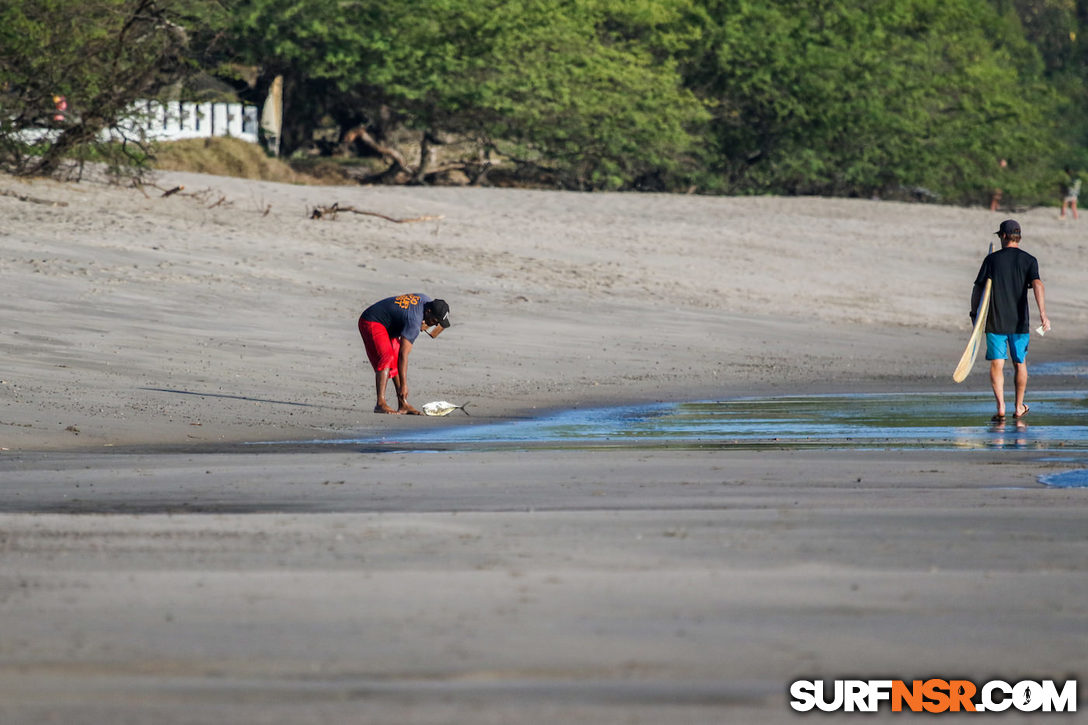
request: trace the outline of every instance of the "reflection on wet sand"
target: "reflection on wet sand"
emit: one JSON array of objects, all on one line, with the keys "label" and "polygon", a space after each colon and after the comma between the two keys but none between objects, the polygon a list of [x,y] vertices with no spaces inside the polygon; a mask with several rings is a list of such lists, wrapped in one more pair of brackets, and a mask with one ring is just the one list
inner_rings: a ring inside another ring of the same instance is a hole
[{"label": "reflection on wet sand", "polygon": [[994,448],[1029,448],[1028,424],[1022,420],[997,422],[992,425],[993,438],[988,446]]}]

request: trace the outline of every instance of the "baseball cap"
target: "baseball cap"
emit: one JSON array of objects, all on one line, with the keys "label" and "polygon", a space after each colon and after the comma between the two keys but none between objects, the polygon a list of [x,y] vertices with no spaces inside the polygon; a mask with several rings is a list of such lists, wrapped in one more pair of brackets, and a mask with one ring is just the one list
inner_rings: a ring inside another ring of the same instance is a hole
[{"label": "baseball cap", "polygon": [[447,328],[451,326],[449,318],[449,306],[443,299],[434,299],[429,304],[430,309],[435,318],[438,320],[438,324],[443,328]]},{"label": "baseball cap", "polygon": [[995,234],[1008,236],[1021,234],[1021,229],[1019,223],[1011,219],[1001,222],[999,229]]}]

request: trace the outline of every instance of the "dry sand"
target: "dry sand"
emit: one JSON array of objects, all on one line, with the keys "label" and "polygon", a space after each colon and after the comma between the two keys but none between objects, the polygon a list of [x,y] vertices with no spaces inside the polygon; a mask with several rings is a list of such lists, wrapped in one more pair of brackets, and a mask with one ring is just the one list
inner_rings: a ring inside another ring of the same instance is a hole
[{"label": "dry sand", "polygon": [[[0,279],[4,279],[0,434],[0,721],[121,723],[792,722],[785,689],[798,676],[1067,678],[1088,673],[1088,507],[1083,490],[1050,490],[1036,483],[1039,473],[1085,463],[1024,451],[622,451],[383,454],[333,449],[253,453],[236,442],[373,436],[458,421],[373,415],[372,379],[354,323],[365,305],[387,295],[418,290],[450,301],[454,326],[437,340],[421,339],[411,357],[411,400],[472,400],[475,422],[609,403],[809,392],[989,390],[981,364],[963,387],[949,379],[966,338],[969,286],[1001,216],[981,210],[855,200],[584,194],[486,189],[300,187],[169,172],[156,185],[183,193],[0,179]],[[1026,249],[1040,258],[1054,331],[1032,347],[1032,361],[1084,361],[1088,306],[1086,222],[1059,221],[1053,209],[1020,211]],[[399,218],[441,215],[441,220],[401,224],[355,213],[311,221],[309,211],[334,202]],[[1084,379],[1050,377],[1031,384],[1081,390]]]},{"label": "dry sand", "polygon": [[[372,416],[373,382],[355,326],[359,312],[373,300],[407,291],[421,291],[450,301],[456,326],[436,340],[423,339],[412,356],[412,400],[473,400],[478,415],[520,414],[527,409],[645,398],[683,400],[766,391],[944,388],[966,340],[970,286],[1000,216],[987,211],[854,200],[583,194],[487,189],[298,187],[186,174],[163,174],[158,186],[186,190],[168,197],[129,189],[4,180],[2,190],[68,204],[57,208],[0,195],[0,273],[5,282],[1,432],[5,448],[53,449],[130,443],[207,442],[330,436],[406,424]],[[1088,251],[1080,225],[1059,221],[1052,209],[1021,213],[1026,248],[1041,257],[1055,331],[1034,347],[1035,360],[1085,357]],[[308,211],[335,202],[400,218],[441,214],[442,220],[402,225],[355,213],[315,222]],[[967,383],[985,391],[983,374]]]}]

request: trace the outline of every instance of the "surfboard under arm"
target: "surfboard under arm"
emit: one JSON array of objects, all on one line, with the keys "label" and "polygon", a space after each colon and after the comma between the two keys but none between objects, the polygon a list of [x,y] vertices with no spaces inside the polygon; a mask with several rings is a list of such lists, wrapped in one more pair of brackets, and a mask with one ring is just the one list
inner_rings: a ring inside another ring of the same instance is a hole
[{"label": "surfboard under arm", "polygon": [[978,351],[981,345],[987,317],[991,294],[992,280],[987,279],[982,296],[976,314],[975,324],[965,350],[953,374],[953,380],[957,383],[962,382],[970,372],[976,359]]}]

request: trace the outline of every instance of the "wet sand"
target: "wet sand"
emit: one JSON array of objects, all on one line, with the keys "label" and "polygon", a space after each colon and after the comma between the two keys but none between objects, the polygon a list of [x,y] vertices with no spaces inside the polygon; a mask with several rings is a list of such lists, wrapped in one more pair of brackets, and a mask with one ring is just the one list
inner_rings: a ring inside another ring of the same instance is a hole
[{"label": "wet sand", "polygon": [[1035,476],[1070,465],[1023,452],[835,451],[635,451],[367,454],[350,451],[276,453],[24,454],[6,462],[0,505],[4,576],[0,710],[6,722],[593,722],[793,722],[784,693],[793,679],[855,677],[1065,678],[1083,675],[1088,629],[1084,490],[1042,488]]},{"label": "wet sand", "polygon": [[[0,402],[0,721],[83,723],[793,722],[785,693],[792,679],[862,677],[1070,678],[1088,673],[1088,529],[1085,490],[1042,487],[1038,475],[1087,466],[1081,455],[1049,451],[643,450],[381,453],[350,447],[247,448],[241,441],[362,438],[459,422],[375,416],[354,320],[366,303],[387,294],[418,290],[449,299],[456,326],[413,352],[412,400],[473,400],[474,420],[501,421],[547,410],[636,401],[713,399],[763,393],[963,391],[989,395],[981,364],[963,387],[949,380],[967,334],[965,299],[996,218],[988,212],[852,200],[736,199],[444,189],[341,189],[289,187],[174,174],[159,185],[215,190],[202,199],[99,186],[2,181],[2,187],[68,205],[50,207],[0,195],[0,266],[7,288]],[[1082,234],[1048,209],[1017,215],[1042,266],[1055,333],[1033,343],[1033,360],[1083,361],[1088,304]],[[395,216],[444,215],[439,223],[397,225],[364,216],[312,222],[306,208],[335,201]],[[1084,389],[1076,375],[1035,381],[1058,390]]]}]

